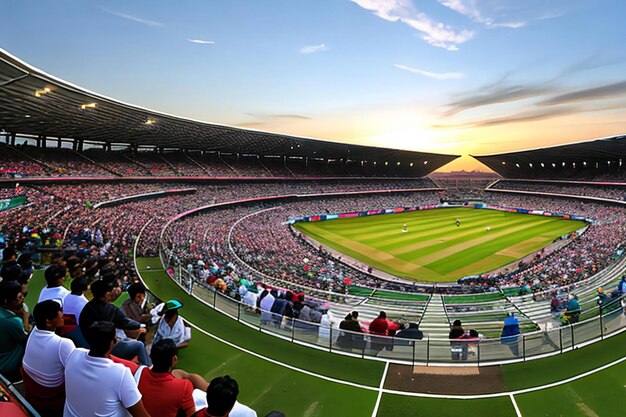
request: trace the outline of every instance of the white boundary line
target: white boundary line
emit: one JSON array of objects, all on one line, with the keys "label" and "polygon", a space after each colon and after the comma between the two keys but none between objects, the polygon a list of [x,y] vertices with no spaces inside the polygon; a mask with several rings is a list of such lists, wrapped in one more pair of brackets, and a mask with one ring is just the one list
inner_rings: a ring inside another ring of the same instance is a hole
[{"label": "white boundary line", "polygon": [[379,407],[383,392],[384,388],[384,385],[386,378],[389,366],[389,362],[386,362],[386,364],[384,370],[379,387],[379,391],[375,405],[375,406],[372,413],[372,417],[377,417]]},{"label": "white boundary line", "polygon": [[289,364],[268,357],[248,349],[244,348],[210,333],[187,320],[184,320],[194,328],[204,334],[214,339],[231,347],[258,358],[266,361],[303,374],[339,384],[351,386],[371,391],[381,391],[381,388],[364,385],[323,375],[310,371],[305,370]]},{"label": "white boundary line", "polygon": [[405,396],[429,398],[450,399],[483,399],[500,397],[524,394],[556,387],[562,385],[578,380],[597,373],[626,361],[626,356],[602,366],[572,377],[562,380],[547,384],[534,387],[511,391],[488,394],[464,395],[449,395],[437,394],[415,393],[410,392],[386,389],[382,389],[385,393]]},{"label": "white boundary line", "polygon": [[[575,376],[548,384],[514,391],[504,392],[489,394],[467,395],[451,395],[437,394],[417,393],[387,389],[383,388],[384,383],[390,362],[386,362],[379,388],[330,377],[302,369],[292,365],[273,359],[237,345],[220,337],[206,331],[190,321],[186,321],[194,328],[207,336],[238,350],[279,366],[310,376],[331,382],[363,389],[369,391],[378,391],[378,396],[373,416],[375,416],[383,393],[403,396],[425,398],[452,399],[465,399],[463,400],[494,398],[508,396],[512,400],[518,416],[522,417],[513,396],[547,389],[566,384],[581,379],[599,372],[626,361],[626,356],[599,367]],[[142,282],[144,282],[136,263],[136,249],[134,255],[135,268]],[[143,231],[148,225],[150,221],[143,226],[137,239],[135,249]]]},{"label": "white boundary line", "polygon": [[372,391],[379,391],[379,396],[383,393],[411,397],[446,399],[464,399],[464,400],[493,398],[524,394],[551,388],[566,384],[586,377],[602,371],[626,361],[626,356],[599,367],[575,376],[548,384],[538,386],[519,390],[487,394],[464,395],[444,394],[435,394],[408,392],[382,388],[388,371],[389,361],[385,366],[380,386],[376,387],[356,383],[322,375],[315,372],[304,370],[295,366],[273,359],[237,345],[211,333],[186,320],[194,328],[207,336],[250,355],[266,361],[286,368],[291,370],[332,382]]},{"label": "white boundary line", "polygon": [[522,417],[522,415],[520,411],[516,401],[513,394],[510,394],[509,396],[510,398],[516,413],[517,417]]}]

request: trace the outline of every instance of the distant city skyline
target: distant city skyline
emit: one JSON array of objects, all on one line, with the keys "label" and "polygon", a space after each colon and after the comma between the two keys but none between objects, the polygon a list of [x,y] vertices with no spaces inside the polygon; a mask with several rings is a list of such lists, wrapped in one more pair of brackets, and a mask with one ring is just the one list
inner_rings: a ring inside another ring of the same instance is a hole
[{"label": "distant city skyline", "polygon": [[626,16],[626,2],[619,0],[534,0],[514,1],[478,0],[247,0],[170,2],[165,0],[103,1],[81,0],[35,0],[3,3],[3,29],[0,33],[0,47],[41,70],[97,93],[154,110],[209,122],[319,139],[418,151],[465,155],[442,170],[489,170],[468,156],[507,152],[617,135],[626,132],[626,49],[623,45],[623,21]]}]

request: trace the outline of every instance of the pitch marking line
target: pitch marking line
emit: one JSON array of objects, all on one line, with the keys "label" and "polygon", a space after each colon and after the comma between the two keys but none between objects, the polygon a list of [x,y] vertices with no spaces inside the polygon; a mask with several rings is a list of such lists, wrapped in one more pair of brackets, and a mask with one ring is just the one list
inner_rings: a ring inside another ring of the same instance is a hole
[{"label": "pitch marking line", "polygon": [[375,406],[372,413],[372,417],[376,417],[377,416],[380,403],[384,389],[384,384],[389,367],[390,363],[386,361],[386,363],[381,380],[379,387],[379,390]]},{"label": "pitch marking line", "polygon": [[516,413],[517,417],[522,417],[522,415],[517,404],[513,394],[510,394],[509,396],[510,398]]}]

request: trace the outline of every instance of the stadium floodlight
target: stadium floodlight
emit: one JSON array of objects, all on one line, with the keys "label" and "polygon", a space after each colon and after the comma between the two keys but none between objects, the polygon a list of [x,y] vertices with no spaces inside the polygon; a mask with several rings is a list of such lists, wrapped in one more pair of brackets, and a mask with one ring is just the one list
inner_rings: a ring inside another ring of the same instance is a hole
[{"label": "stadium floodlight", "polygon": [[96,107],[96,103],[87,103],[89,104],[85,104],[81,105],[81,109],[84,110],[88,108],[94,108]]},{"label": "stadium floodlight", "polygon": [[427,159],[425,162],[424,160],[424,165],[427,165],[428,163]]},{"label": "stadium floodlight", "polygon": [[51,92],[51,89],[47,87],[46,87],[42,89],[37,89],[34,94],[36,97],[40,97],[43,95],[47,94]]},{"label": "stadium floodlight", "polygon": [[412,166],[413,168],[414,163],[412,162],[409,164],[411,168]]},{"label": "stadium floodlight", "polygon": [[156,120],[152,119],[148,118],[144,124],[147,125],[152,125],[156,123]]}]

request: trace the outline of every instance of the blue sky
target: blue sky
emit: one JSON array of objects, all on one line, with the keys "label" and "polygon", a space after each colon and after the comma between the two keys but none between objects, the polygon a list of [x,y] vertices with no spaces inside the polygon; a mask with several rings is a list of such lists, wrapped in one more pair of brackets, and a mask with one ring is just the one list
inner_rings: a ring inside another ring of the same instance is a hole
[{"label": "blue sky", "polygon": [[[626,50],[623,42],[626,1],[536,0],[510,1],[486,0],[234,0],[179,1],[144,0],[110,1],[62,0],[1,0],[3,28],[0,32],[0,47],[42,70],[99,93],[156,110],[212,122],[316,138],[441,153],[482,154],[516,150],[613,135],[626,132]],[[445,169],[472,169],[481,166],[466,157]]]}]

